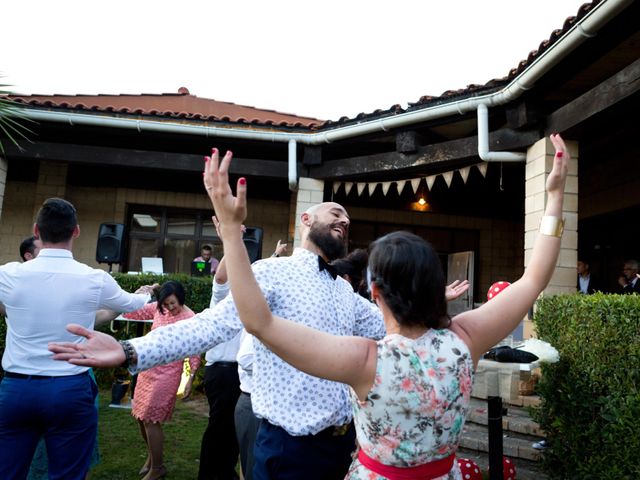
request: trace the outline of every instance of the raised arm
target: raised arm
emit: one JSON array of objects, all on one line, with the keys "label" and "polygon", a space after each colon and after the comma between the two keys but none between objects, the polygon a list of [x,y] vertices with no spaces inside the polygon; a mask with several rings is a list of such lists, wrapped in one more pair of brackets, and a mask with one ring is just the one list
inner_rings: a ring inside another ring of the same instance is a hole
[{"label": "raised arm", "polygon": [[272,315],[252,271],[239,227],[246,217],[246,179],[240,178],[237,184],[237,197],[233,196],[228,181],[228,170],[232,155],[229,151],[220,163],[218,153],[214,148],[211,158],[206,158],[204,180],[206,190],[213,203],[220,226],[224,247],[228,275],[233,297],[241,320],[247,331],[262,341],[269,349],[296,368],[312,375],[349,384],[362,399],[372,386],[375,373],[376,345],[374,341],[358,337],[341,337],[328,334]]},{"label": "raised arm", "polygon": [[560,135],[556,134],[550,137],[556,151],[552,170],[548,177],[546,185],[547,203],[541,227],[534,246],[529,264],[522,277],[493,299],[477,309],[461,313],[454,318],[451,327],[469,346],[474,362],[477,362],[481,355],[510,333],[519,323],[534,303],[540,293],[547,285],[555,268],[561,242],[560,233],[557,227],[561,226],[564,191],[570,158],[569,153]]}]

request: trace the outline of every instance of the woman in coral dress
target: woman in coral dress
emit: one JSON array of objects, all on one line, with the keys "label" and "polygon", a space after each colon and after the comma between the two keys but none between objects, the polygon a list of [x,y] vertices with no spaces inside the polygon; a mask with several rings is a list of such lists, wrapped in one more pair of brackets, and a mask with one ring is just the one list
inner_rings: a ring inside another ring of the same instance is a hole
[{"label": "woman in coral dress", "polygon": [[[164,436],[161,424],[171,419],[176,400],[176,395],[180,384],[183,367],[183,361],[176,361],[171,363],[153,368],[139,374],[135,390],[132,415],[138,420],[142,436],[147,446],[148,454],[145,464],[140,471],[140,475],[145,475],[143,480],[156,480],[167,474],[163,462],[163,444]],[[193,311],[184,305],[185,295],[183,286],[179,282],[169,281],[161,285],[157,302],[150,303],[137,311],[125,314],[125,318],[141,320],[153,319],[152,330],[170,324],[193,317]],[[184,392],[188,395],[195,372],[200,364],[200,356],[194,356],[189,359],[192,374]]]}]

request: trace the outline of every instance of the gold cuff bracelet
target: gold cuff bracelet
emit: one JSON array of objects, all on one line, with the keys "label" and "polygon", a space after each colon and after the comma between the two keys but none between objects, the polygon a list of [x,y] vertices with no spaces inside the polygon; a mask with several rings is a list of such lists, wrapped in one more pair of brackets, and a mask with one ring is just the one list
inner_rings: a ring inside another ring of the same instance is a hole
[{"label": "gold cuff bracelet", "polygon": [[562,237],[564,226],[565,220],[554,216],[543,216],[540,223],[539,232],[544,235],[550,236],[554,236],[559,238]]}]

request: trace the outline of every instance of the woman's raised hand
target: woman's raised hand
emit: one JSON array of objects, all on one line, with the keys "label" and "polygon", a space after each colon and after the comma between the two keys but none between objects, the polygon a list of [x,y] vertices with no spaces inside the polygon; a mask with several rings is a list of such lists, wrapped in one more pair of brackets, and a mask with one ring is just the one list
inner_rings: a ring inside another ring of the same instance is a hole
[{"label": "woman's raised hand", "polygon": [[562,194],[564,191],[566,178],[567,176],[570,158],[570,154],[562,137],[558,134],[553,134],[549,137],[556,150],[554,158],[554,162],[552,170],[547,178],[546,189],[548,193],[557,193]]},{"label": "woman's raised hand", "polygon": [[246,217],[247,212],[246,205],[246,178],[240,178],[237,183],[236,197],[233,194],[229,182],[229,168],[233,154],[228,150],[222,160],[219,159],[219,151],[214,147],[210,157],[205,157],[205,168],[203,174],[203,179],[206,191],[212,202],[217,218],[222,226],[241,225]]}]

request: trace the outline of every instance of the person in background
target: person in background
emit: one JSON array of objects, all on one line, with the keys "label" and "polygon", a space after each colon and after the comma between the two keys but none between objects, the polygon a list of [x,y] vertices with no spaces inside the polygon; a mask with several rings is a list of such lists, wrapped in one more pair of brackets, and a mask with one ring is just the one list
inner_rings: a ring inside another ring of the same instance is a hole
[{"label": "person in background", "polygon": [[[135,390],[135,399],[133,403],[132,416],[138,420],[140,431],[147,448],[147,458],[139,473],[144,476],[143,480],[156,480],[167,475],[163,460],[164,435],[161,424],[171,419],[181,378],[183,367],[183,360],[178,360],[165,365],[161,365],[141,373],[138,377]],[[150,303],[138,310],[124,314],[124,318],[140,320],[153,319],[152,330],[193,317],[194,313],[184,304],[185,294],[182,284],[175,281],[168,281],[161,286],[157,296],[157,302]],[[195,374],[200,364],[200,356],[192,356],[189,361],[191,376],[185,388],[185,396],[189,395]]]},{"label": "person in background", "polygon": [[369,295],[367,290],[366,277],[366,272],[368,257],[366,250],[362,249],[355,249],[345,257],[335,260],[331,263],[335,268],[338,275],[342,277],[350,283],[354,291],[358,293],[365,298],[369,299]]},{"label": "person in background", "polygon": [[44,202],[37,215],[33,233],[43,243],[36,259],[20,263],[16,262],[0,267],[0,301],[6,309],[7,335],[2,364],[5,373],[0,386],[0,479],[25,478],[38,442],[43,436],[47,445],[49,478],[84,480],[90,465],[96,440],[97,412],[94,402],[98,389],[88,373],[89,368],[56,362],[48,350],[48,343],[62,340],[73,344],[80,339],[63,328],[69,320],[88,328],[93,329],[96,311],[102,308],[124,311],[132,311],[144,305],[149,299],[149,294],[131,294],[124,291],[107,272],[89,267],[74,260],[72,253],[74,241],[80,234],[75,207],[64,199],[50,198]]},{"label": "person in background", "polygon": [[586,259],[582,258],[577,261],[577,289],[579,293],[586,294],[592,294],[601,289],[596,280],[592,274],[590,270],[590,264]]},{"label": "person in background", "polygon": [[22,241],[19,247],[20,256],[24,262],[31,260],[37,257],[39,252],[42,247],[42,243],[40,239],[34,236],[30,236]]},{"label": "person in background", "polygon": [[[240,344],[241,332],[232,339],[219,344],[206,352],[205,359],[204,389],[209,405],[209,415],[207,427],[202,438],[198,476],[198,480],[236,480],[238,476],[235,469],[239,453],[239,449],[234,422],[234,411],[240,392],[239,388],[238,365],[236,358]],[[224,256],[218,264],[212,284],[211,308],[228,295],[229,291]],[[215,215],[212,219],[219,236],[219,224]]]},{"label": "person in background", "polygon": [[[244,480],[251,480],[253,467],[253,448],[260,421],[253,412],[250,398],[252,367],[254,354],[252,339],[244,330],[229,342],[225,342],[208,351],[206,355],[207,369],[211,369],[208,382],[205,372],[205,391],[210,405],[209,422],[202,441],[199,472],[199,480],[212,479],[226,480],[237,477],[235,470],[236,461],[239,452],[241,468]],[[220,261],[212,286],[211,309],[229,294],[229,286],[224,257]],[[287,245],[278,240],[276,247],[271,257],[276,258],[286,253]],[[226,362],[235,365],[235,374],[231,374],[226,367]],[[214,215],[213,222],[220,237],[219,223]],[[216,357],[225,362],[225,366],[216,366]],[[235,437],[230,438],[231,431]],[[245,231],[244,224],[240,228]],[[235,398],[234,403],[229,401]]]},{"label": "person in background", "polygon": [[238,180],[236,199],[232,194],[227,180],[231,155],[227,153],[219,166],[216,154],[205,165],[205,181],[220,222],[232,295],[245,329],[283,360],[308,374],[349,385],[360,450],[347,475],[352,480],[383,478],[462,478],[455,456],[469,406],[474,368],[485,351],[514,329],[550,280],[558,256],[563,227],[561,218],[569,155],[560,135],[551,135],[556,150],[553,167],[546,181],[547,204],[529,264],[522,277],[501,294],[477,309],[466,311],[451,319],[446,312],[445,279],[437,254],[423,239],[407,232],[393,232],[373,242],[369,261],[371,296],[383,313],[387,334],[382,341],[331,334],[272,314],[251,269],[238,227],[246,216],[246,179]]},{"label": "person in background", "polygon": [[624,263],[623,274],[619,278],[618,282],[621,288],[621,293],[625,294],[640,293],[640,281],[637,275],[639,271],[639,265],[637,260],[630,259]]},{"label": "person in background", "polygon": [[210,262],[211,268],[211,275],[214,275],[218,266],[219,262],[213,255],[213,250],[211,246],[206,244],[201,247],[200,255],[192,260],[195,262]]},{"label": "person in background", "polygon": [[277,242],[276,248],[275,249],[271,256],[275,258],[280,257],[283,253],[287,253],[286,252],[288,244],[285,243],[281,243],[281,242],[280,238]]}]

